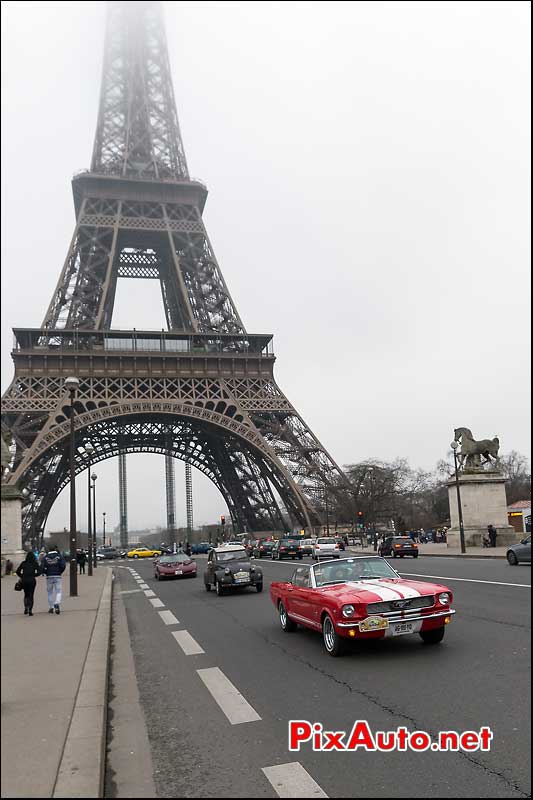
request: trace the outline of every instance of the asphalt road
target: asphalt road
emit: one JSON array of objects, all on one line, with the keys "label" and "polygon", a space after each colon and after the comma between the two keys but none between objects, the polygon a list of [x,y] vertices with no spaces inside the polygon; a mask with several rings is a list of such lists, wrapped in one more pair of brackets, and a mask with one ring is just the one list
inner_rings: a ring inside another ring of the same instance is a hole
[{"label": "asphalt road", "polygon": [[[454,593],[456,613],[441,645],[426,648],[415,635],[368,643],[352,643],[346,656],[334,660],[325,653],[320,635],[300,628],[293,635],[282,632],[267,589],[270,582],[290,577],[294,562],[256,561],[264,570],[265,589],[261,595],[252,590],[221,597],[205,591],[202,576],[206,557],[198,557],[199,578],[164,582],[154,581],[152,561],[120,562],[115,586],[125,605],[137,678],[151,749],[158,797],[527,797],[530,793],[530,566],[509,567],[505,561],[422,557],[390,562],[407,575],[447,582]],[[333,731],[349,731],[355,720],[367,720],[372,730],[391,731],[400,726],[435,734],[440,730],[476,730],[490,725],[494,736],[490,752],[457,753],[413,752],[315,752],[305,743],[300,752],[288,752],[287,730],[290,719],[307,719]],[[127,568],[135,570],[149,588],[145,590]],[[290,764],[276,772],[267,768]]]}]

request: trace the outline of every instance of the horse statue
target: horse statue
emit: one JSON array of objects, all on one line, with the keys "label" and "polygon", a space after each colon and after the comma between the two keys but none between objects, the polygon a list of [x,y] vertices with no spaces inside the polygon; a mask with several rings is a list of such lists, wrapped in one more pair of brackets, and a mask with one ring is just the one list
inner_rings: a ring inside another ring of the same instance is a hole
[{"label": "horse statue", "polygon": [[[496,436],[492,440],[486,439],[478,441],[474,440],[472,432],[467,428],[461,427],[454,430],[454,440],[461,443],[461,453],[458,454],[461,468],[479,469],[486,463],[492,464],[492,458],[498,465],[499,461],[498,450],[499,452],[499,440]],[[485,459],[482,463],[481,456]]]}]

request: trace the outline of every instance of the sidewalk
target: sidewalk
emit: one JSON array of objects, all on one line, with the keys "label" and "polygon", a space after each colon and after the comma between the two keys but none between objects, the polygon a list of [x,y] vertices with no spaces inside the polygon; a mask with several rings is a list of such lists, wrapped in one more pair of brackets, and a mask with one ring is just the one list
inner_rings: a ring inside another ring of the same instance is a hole
[{"label": "sidewalk", "polygon": [[[457,557],[466,558],[470,557],[481,558],[506,558],[507,547],[486,548],[473,546],[467,546],[465,554],[461,554],[460,548],[448,548],[446,543],[420,543],[418,546],[419,555],[446,557]],[[362,550],[360,547],[349,547],[348,549],[354,553],[361,553],[369,554],[374,551],[370,545]]]},{"label": "sidewalk", "polygon": [[93,576],[78,575],[78,597],[69,598],[69,567],[63,575],[63,597],[60,616],[48,614],[45,577],[37,578],[33,618],[23,614],[23,593],[14,591],[15,575],[1,578],[1,702],[2,741],[1,754],[1,798],[40,797],[102,797],[105,745],[109,643],[111,609],[112,569],[98,566]]}]

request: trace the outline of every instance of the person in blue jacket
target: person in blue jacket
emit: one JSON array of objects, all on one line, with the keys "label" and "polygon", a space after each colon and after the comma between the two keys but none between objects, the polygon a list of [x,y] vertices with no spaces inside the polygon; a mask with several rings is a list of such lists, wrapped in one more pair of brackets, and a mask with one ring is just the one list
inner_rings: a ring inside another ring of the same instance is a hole
[{"label": "person in blue jacket", "polygon": [[62,575],[66,567],[66,563],[63,556],[55,545],[51,545],[49,551],[43,558],[41,566],[42,572],[47,577],[47,589],[49,608],[49,614],[55,613],[60,615],[60,609],[62,590]]}]

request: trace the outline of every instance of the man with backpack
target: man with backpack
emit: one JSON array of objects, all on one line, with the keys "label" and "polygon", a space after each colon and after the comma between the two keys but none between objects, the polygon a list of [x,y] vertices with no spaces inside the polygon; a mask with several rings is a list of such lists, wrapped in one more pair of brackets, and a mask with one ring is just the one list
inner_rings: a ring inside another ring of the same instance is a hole
[{"label": "man with backpack", "polygon": [[60,609],[62,589],[62,574],[67,566],[63,556],[55,545],[51,545],[49,551],[43,558],[41,566],[43,575],[46,575],[48,600],[49,606],[49,614],[55,613],[60,615]]}]

